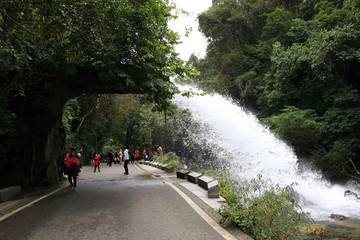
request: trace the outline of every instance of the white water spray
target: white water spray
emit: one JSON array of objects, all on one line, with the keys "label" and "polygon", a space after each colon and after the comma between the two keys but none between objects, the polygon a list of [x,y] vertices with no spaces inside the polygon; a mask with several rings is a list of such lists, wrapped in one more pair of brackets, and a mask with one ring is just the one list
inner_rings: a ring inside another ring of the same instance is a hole
[{"label": "white water spray", "polygon": [[[320,174],[309,169],[303,171],[299,171],[296,156],[291,148],[273,134],[263,125],[258,120],[253,114],[249,113],[228,99],[217,94],[209,94],[204,96],[196,96],[189,98],[178,95],[173,99],[180,107],[189,109],[192,114],[192,118],[205,124],[211,128],[210,134],[204,133],[198,138],[205,138],[207,142],[215,143],[222,148],[226,150],[226,154],[218,153],[218,160],[227,165],[226,169],[234,176],[248,180],[254,178],[259,174],[266,178],[270,178],[274,184],[278,184],[281,186],[289,185],[294,182],[300,184],[294,187],[295,191],[299,193],[303,210],[310,213],[311,217],[317,220],[329,220],[330,213],[339,214],[353,218],[360,219],[360,201],[346,197],[344,197],[344,192],[349,189],[354,192],[359,192],[356,186],[348,186],[334,185],[322,179]],[[181,85],[180,90],[188,90],[189,87],[182,87]],[[193,89],[194,93],[199,90]]]}]

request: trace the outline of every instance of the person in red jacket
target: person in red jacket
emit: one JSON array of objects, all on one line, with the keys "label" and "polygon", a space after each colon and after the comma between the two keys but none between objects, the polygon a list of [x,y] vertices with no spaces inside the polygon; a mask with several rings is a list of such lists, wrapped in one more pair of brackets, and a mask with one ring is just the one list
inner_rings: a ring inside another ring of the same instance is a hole
[{"label": "person in red jacket", "polygon": [[98,168],[98,172],[100,172],[100,162],[101,158],[99,154],[96,154],[94,158],[94,172],[96,172],[96,168]]},{"label": "person in red jacket", "polygon": [[67,176],[68,174],[68,180],[70,184],[71,190],[76,191],[77,177],[78,176],[80,171],[79,166],[79,160],[76,155],[76,148],[72,148],[69,155],[68,153],[64,159],[64,172]]},{"label": "person in red jacket", "polygon": [[138,150],[137,149],[134,153],[134,158],[135,160],[139,160],[140,155],[140,151]]}]

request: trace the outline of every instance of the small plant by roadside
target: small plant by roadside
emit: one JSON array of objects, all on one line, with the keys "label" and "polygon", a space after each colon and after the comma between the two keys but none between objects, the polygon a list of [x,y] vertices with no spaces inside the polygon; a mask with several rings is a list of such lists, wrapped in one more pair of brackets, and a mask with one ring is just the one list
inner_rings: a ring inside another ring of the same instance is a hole
[{"label": "small plant by roadside", "polygon": [[296,240],[305,239],[304,235],[301,231],[301,226],[307,223],[312,223],[312,220],[302,210],[296,201],[295,194],[293,187],[295,183],[289,186],[283,187],[271,184],[271,179],[264,180],[260,174],[259,176],[248,183],[242,183],[240,184],[236,181],[223,176],[220,180],[220,193],[227,201],[228,205],[223,206],[219,211],[223,218],[221,222],[232,222],[249,235],[258,240]]},{"label": "small plant by roadside", "polygon": [[207,170],[203,170],[200,172],[204,175],[206,175],[212,177],[216,179],[220,179],[223,175],[223,173],[215,169],[205,169]]},{"label": "small plant by roadside", "polygon": [[320,224],[309,224],[302,226],[301,229],[302,232],[310,236],[323,236],[327,234],[329,232],[326,227]]},{"label": "small plant by roadside", "polygon": [[174,152],[169,152],[161,156],[158,156],[157,159],[158,162],[166,164],[172,167],[173,167],[174,171],[178,171],[177,170],[182,168],[182,164],[180,160],[180,157],[175,154]]}]

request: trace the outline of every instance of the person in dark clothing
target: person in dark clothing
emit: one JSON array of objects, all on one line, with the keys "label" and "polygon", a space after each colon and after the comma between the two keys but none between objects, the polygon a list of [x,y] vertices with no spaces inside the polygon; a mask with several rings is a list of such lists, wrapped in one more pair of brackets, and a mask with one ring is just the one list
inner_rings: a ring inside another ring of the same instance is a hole
[{"label": "person in dark clothing", "polygon": [[88,160],[92,168],[94,165],[94,159],[95,155],[92,151],[89,155]]},{"label": "person in dark clothing", "polygon": [[111,168],[113,161],[114,163],[114,154],[112,150],[111,149],[108,153],[108,164]]},{"label": "person in dark clothing", "polygon": [[74,148],[72,148],[69,154],[68,153],[64,159],[64,172],[67,176],[68,174],[68,180],[70,184],[71,190],[76,191],[77,180],[77,176],[78,176],[80,171],[81,171],[79,167],[79,160],[76,155],[76,149]]},{"label": "person in dark clothing", "polygon": [[78,158],[79,162],[78,166],[80,167],[78,168],[82,168],[83,163],[82,165],[83,150],[81,148],[78,152],[77,150],[76,157]]},{"label": "person in dark clothing", "polygon": [[129,149],[128,151],[129,155],[130,163],[134,163],[134,153]]}]

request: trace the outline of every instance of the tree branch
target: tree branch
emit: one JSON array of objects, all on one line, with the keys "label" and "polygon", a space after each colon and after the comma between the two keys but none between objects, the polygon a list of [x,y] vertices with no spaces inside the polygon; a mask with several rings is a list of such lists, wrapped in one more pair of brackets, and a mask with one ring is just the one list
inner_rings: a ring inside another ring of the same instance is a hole
[{"label": "tree branch", "polygon": [[360,175],[360,172],[357,170],[355,165],[353,161],[351,160],[353,159],[349,159],[349,160],[353,167],[356,174],[359,175]]},{"label": "tree branch", "polygon": [[90,108],[92,109],[82,117],[78,126],[75,132],[78,133],[83,123],[87,116],[88,116],[94,111],[96,107],[92,107],[94,108]]}]

